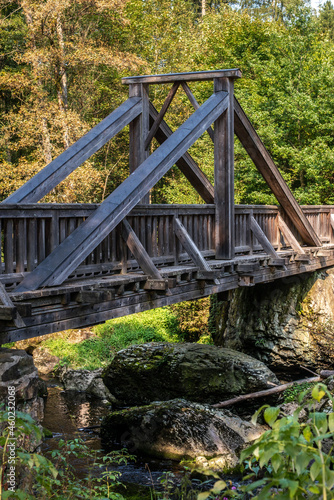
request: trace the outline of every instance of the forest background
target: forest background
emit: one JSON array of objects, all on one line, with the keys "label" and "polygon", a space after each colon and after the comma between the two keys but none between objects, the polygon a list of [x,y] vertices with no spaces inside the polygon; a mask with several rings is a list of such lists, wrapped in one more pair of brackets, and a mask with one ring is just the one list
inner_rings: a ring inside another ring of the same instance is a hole
[{"label": "forest background", "polygon": [[[127,99],[128,87],[121,84],[121,78],[130,75],[235,68],[242,69],[243,78],[236,82],[235,93],[299,202],[303,204],[334,204],[333,182],[334,178],[334,7],[328,0],[317,14],[306,1],[297,0],[106,0],[0,0],[0,118],[1,124],[0,147],[0,202]],[[64,202],[100,202],[128,176],[128,134],[126,128],[48,195],[43,201]],[[275,204],[275,199],[241,147],[236,140],[235,153],[235,203]],[[201,203],[201,199],[175,166],[156,186],[151,196],[154,203]],[[213,145],[205,134],[191,149],[191,153],[209,178],[213,182]],[[179,90],[166,118],[173,130],[193,112],[184,94]],[[198,101],[203,102],[211,93],[210,83],[198,82],[191,86]],[[159,108],[169,90],[167,85],[151,86],[151,97]]]}]

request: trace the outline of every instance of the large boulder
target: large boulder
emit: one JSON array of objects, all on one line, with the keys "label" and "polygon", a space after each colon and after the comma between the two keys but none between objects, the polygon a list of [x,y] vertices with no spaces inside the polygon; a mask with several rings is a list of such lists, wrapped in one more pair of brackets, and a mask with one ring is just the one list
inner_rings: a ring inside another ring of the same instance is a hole
[{"label": "large boulder", "polygon": [[255,426],[226,411],[215,410],[206,405],[202,405],[181,399],[164,402],[157,402],[147,406],[137,407],[111,413],[102,421],[101,432],[102,443],[105,447],[118,445],[127,447],[131,453],[142,453],[152,456],[179,460],[200,457],[205,461],[213,457],[219,457],[219,468],[233,468],[238,462],[238,452],[247,444],[260,436],[267,428],[259,425]]},{"label": "large boulder", "polygon": [[332,369],[334,365],[334,351],[333,347],[334,333],[334,268],[317,272],[295,276],[250,288],[241,288],[230,293],[227,301],[218,301],[214,308],[216,328],[214,335],[215,344],[225,347],[242,351],[261,360],[272,369],[286,373],[289,369],[295,375],[303,364],[315,369],[326,368]]},{"label": "large boulder", "polygon": [[146,404],[156,400],[164,401],[176,398],[185,398],[191,401],[214,403],[237,394],[249,393],[271,387],[268,382],[279,384],[275,375],[261,362],[245,354],[235,351],[210,345],[204,345],[192,343],[177,344],[158,342],[132,346],[118,352],[103,376],[104,382],[111,392],[121,404],[129,405]]},{"label": "large boulder", "polygon": [[[4,348],[0,348],[0,400],[7,404],[9,392],[9,388],[15,388],[15,410],[27,413],[35,420],[37,424],[40,424],[44,417],[44,402],[42,396],[45,392],[45,384],[39,379],[37,369],[34,365],[32,356],[23,350]],[[26,439],[24,443],[24,448],[31,452],[38,448],[40,441]],[[3,428],[6,424],[5,422],[0,427]]]}]

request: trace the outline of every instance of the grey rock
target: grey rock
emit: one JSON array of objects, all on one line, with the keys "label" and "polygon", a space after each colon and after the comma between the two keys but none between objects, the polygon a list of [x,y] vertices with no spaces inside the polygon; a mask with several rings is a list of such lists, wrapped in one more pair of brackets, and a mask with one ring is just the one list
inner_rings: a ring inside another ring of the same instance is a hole
[{"label": "grey rock", "polygon": [[102,369],[93,370],[91,371],[83,369],[76,370],[65,367],[61,367],[57,372],[60,380],[63,384],[66,391],[71,391],[84,392],[100,399],[105,399],[113,402],[115,399],[109,390],[105,385],[101,377],[102,375]]},{"label": "grey rock", "polygon": [[238,452],[248,443],[259,437],[268,428],[259,425],[255,426],[233,415],[228,411],[215,410],[206,405],[199,404],[180,399],[164,402],[155,402],[148,406],[136,407],[112,413],[102,420],[101,435],[102,441],[105,446],[118,444],[127,447],[131,453],[143,453],[161,458],[176,459],[202,457],[209,459],[219,456],[219,467],[224,468],[232,468],[238,463]]},{"label": "grey rock", "polygon": [[132,346],[118,352],[104,374],[103,379],[105,384],[120,403],[128,405],[137,404],[146,404],[156,400],[168,400],[181,397],[193,401],[211,403],[226,399],[236,394],[248,393],[268,388],[268,382],[279,383],[275,375],[261,362],[243,353],[210,345],[204,345],[192,343],[176,344],[159,342]]}]

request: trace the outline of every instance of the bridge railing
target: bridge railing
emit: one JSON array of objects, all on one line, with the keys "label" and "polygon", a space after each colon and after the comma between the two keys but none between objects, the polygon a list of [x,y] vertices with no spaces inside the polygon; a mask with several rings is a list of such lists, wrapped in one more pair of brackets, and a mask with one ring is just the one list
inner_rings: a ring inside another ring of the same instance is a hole
[{"label": "bridge railing", "polygon": [[[33,270],[83,222],[99,206],[94,204],[29,204],[11,205],[0,205],[1,260],[0,264],[0,280],[9,287],[13,287],[22,280],[25,275]],[[140,205],[131,211],[127,219],[137,236],[156,266],[176,265],[190,261],[190,257],[183,249],[175,234],[173,223],[174,217],[178,218],[204,257],[213,257],[215,252],[215,205]],[[276,206],[244,205],[235,205],[235,254],[250,254],[262,251],[262,247],[252,233],[250,226],[250,218],[254,217],[275,249],[286,250],[291,248],[278,228],[278,216],[282,217],[298,240],[298,233],[281,209]],[[119,225],[88,256],[71,275],[71,279],[82,277],[134,271],[140,267],[123,240]],[[334,243],[334,239],[330,216],[334,211],[334,206],[304,206],[303,211],[323,243]]]}]

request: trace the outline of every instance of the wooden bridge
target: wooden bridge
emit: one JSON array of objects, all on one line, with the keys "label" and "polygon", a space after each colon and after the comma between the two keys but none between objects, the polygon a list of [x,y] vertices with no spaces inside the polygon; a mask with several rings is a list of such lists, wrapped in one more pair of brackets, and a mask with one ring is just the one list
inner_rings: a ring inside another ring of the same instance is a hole
[{"label": "wooden bridge", "polygon": [[[129,99],[3,202],[0,206],[1,252],[0,273],[0,343],[19,340],[63,330],[97,324],[108,319],[245,286],[252,286],[334,265],[334,206],[299,206],[233,93],[234,80],[242,76],[238,69],[185,73],[124,78],[123,83],[129,86]],[[85,204],[52,204],[36,203],[127,125],[130,133],[130,175],[101,205]],[[279,206],[258,206],[234,205],[234,133],[240,141],[277,198]],[[200,205],[149,205],[148,192],[175,163],[205,201]],[[203,133],[208,133],[214,143],[214,188],[187,151]],[[179,86],[186,93],[195,110],[188,120],[173,133],[164,120],[165,114]],[[200,107],[191,91],[188,82],[213,79],[213,95]],[[149,99],[149,85],[173,84],[159,113]],[[161,144],[150,156],[149,151],[153,136]]]}]

